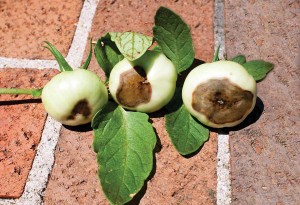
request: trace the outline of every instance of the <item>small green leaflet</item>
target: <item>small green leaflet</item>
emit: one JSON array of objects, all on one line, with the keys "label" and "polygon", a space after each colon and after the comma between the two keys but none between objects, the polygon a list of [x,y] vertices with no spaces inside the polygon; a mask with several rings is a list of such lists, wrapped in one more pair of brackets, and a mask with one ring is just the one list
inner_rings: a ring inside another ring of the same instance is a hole
[{"label": "small green leaflet", "polygon": [[234,57],[230,60],[233,61],[242,65],[245,63],[246,63],[246,57],[243,55],[238,55]]},{"label": "small green leaflet", "polygon": [[145,53],[152,44],[153,42],[153,38],[149,36],[145,36],[145,35],[133,32],[109,32],[110,37],[111,35],[111,40],[115,42],[119,50],[124,56],[126,58],[130,61],[137,59]]},{"label": "small green leaflet", "polygon": [[259,81],[263,79],[267,74],[269,72],[274,68],[274,65],[271,63],[261,60],[252,60],[254,61],[249,61],[243,64],[243,66],[253,77],[256,81]]},{"label": "small green leaflet", "polygon": [[95,47],[94,51],[96,59],[100,67],[101,67],[105,74],[107,79],[108,79],[111,71],[116,64],[124,58],[123,56],[118,49],[116,45],[111,39],[109,34],[106,34],[106,35],[98,40]]},{"label": "small green leaflet", "polygon": [[260,81],[260,80],[264,79],[268,72],[269,72],[274,68],[274,64],[262,60],[258,60],[246,61],[246,57],[243,55],[237,55],[230,60],[233,61],[242,65],[256,81]]},{"label": "small green leaflet", "polygon": [[219,45],[216,50],[213,58],[212,62],[215,62],[220,60],[219,57],[220,45]]},{"label": "small green leaflet", "polygon": [[156,136],[152,126],[148,121],[149,118],[147,114],[136,112],[126,112],[123,108],[112,102],[109,102],[101,111],[97,113],[93,120],[92,125],[95,134],[93,145],[94,150],[97,154],[97,159],[99,166],[98,173],[102,188],[104,193],[111,204],[124,204],[132,199],[143,186],[153,167],[153,153],[156,143]]},{"label": "small green leaflet", "polygon": [[91,61],[92,55],[92,39],[90,39],[90,50],[87,58],[84,64],[81,68],[87,70],[89,65]]},{"label": "small green leaflet", "polygon": [[158,44],[162,49],[164,54],[175,64],[178,73],[179,73],[187,69],[192,64],[194,59],[194,55],[195,55],[193,46],[192,39],[188,25],[182,20],[182,18],[172,11],[164,7],[160,7],[157,12],[155,16],[155,26],[153,27],[153,31],[154,37]]},{"label": "small green leaflet", "polygon": [[168,133],[172,143],[178,152],[183,155],[187,155],[192,153],[196,151],[208,140],[209,136],[209,130],[201,124],[195,119],[194,119],[186,109],[182,101],[181,96],[181,89],[178,89],[175,94],[173,99],[166,107],[169,113],[165,115],[166,125],[166,129]]},{"label": "small green leaflet", "polygon": [[53,54],[57,61],[59,65],[60,71],[62,72],[66,71],[70,71],[74,70],[72,68],[65,59],[62,55],[50,42],[46,41],[44,42],[48,45],[43,47],[47,48],[52,54]]}]

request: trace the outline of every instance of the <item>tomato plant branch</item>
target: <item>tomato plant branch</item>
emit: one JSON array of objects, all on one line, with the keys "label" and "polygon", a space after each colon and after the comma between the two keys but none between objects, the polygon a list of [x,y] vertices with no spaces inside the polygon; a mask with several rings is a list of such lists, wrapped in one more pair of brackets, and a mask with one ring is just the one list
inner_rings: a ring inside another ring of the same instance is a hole
[{"label": "tomato plant branch", "polygon": [[33,97],[37,97],[41,96],[42,92],[42,90],[43,88],[34,89],[30,89],[14,88],[0,88],[0,94],[19,94],[32,95]]}]

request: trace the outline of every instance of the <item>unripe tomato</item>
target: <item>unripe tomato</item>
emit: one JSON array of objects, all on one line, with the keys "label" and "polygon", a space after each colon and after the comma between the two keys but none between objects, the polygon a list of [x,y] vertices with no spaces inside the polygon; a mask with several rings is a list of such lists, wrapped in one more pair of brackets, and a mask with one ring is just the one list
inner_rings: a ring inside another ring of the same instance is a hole
[{"label": "unripe tomato", "polygon": [[112,96],[115,101],[125,108],[132,110],[149,113],[159,110],[169,102],[173,96],[176,88],[177,72],[173,63],[162,53],[154,51],[147,51],[143,56],[134,61],[131,61],[124,59],[115,65],[110,74],[109,85],[109,89]]},{"label": "unripe tomato", "polygon": [[107,103],[108,99],[108,95],[107,90],[105,86],[101,81],[99,77],[94,73],[90,71],[83,69],[78,69],[73,71],[65,71],[53,77],[49,83],[47,83],[42,92],[41,98],[44,106],[49,115],[55,119],[63,124],[73,126],[85,124],[90,122],[95,114]]},{"label": "unripe tomato", "polygon": [[188,75],[183,85],[182,96],[184,104],[188,111],[202,123],[210,127],[218,128],[225,127],[231,127],[240,123],[248,116],[255,106],[257,94],[256,86],[256,82],[250,74],[246,71],[242,65],[231,61],[219,61],[211,63],[207,63],[200,65],[192,70]]}]

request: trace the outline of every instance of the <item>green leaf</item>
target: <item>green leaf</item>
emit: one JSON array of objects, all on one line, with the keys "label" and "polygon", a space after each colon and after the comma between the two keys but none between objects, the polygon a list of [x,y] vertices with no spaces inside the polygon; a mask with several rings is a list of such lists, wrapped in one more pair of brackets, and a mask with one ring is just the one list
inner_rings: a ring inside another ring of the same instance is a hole
[{"label": "green leaf", "polygon": [[246,57],[243,55],[238,55],[234,57],[230,60],[233,61],[242,65],[245,63],[246,63]]},{"label": "green leaf", "polygon": [[153,27],[153,31],[154,37],[157,42],[162,49],[164,54],[173,62],[176,67],[178,73],[179,73],[187,69],[193,62],[195,53],[194,50],[190,30],[188,26],[182,19],[182,18],[172,11],[164,7],[160,7],[157,12],[155,16],[155,26]]},{"label": "green leaf", "polygon": [[94,50],[96,59],[100,67],[101,67],[105,74],[108,79],[110,74],[110,73],[114,66],[120,61],[124,58],[123,56],[118,49],[116,45],[111,39],[109,34],[106,34],[104,37],[100,38],[97,42]]},{"label": "green leaf", "polygon": [[136,193],[142,188],[153,167],[153,153],[156,143],[156,136],[152,127],[148,120],[149,118],[147,114],[136,112],[126,112],[123,108],[112,102],[109,102],[101,111],[97,113],[93,120],[92,125],[95,134],[93,145],[94,150],[97,154],[97,159],[99,166],[98,173],[102,188],[108,200],[113,204],[123,204],[131,200]]},{"label": "green leaf", "polygon": [[133,32],[109,32],[110,37],[111,35],[111,40],[115,42],[119,50],[124,56],[126,58],[130,61],[137,59],[145,53],[152,44],[153,42],[153,38],[148,36]]},{"label": "green leaf", "polygon": [[183,155],[187,155],[192,153],[196,151],[208,140],[209,136],[209,130],[201,124],[194,118],[190,114],[185,107],[182,101],[181,94],[181,90],[177,89],[174,97],[170,103],[165,107],[169,112],[165,115],[166,125],[166,129],[168,133],[172,143],[178,152]]},{"label": "green leaf", "polygon": [[47,48],[52,54],[53,54],[57,61],[59,65],[60,71],[62,72],[66,71],[70,71],[74,70],[72,68],[65,59],[62,55],[50,42],[46,41],[44,42],[48,45],[43,47]]},{"label": "green leaf", "polygon": [[82,67],[82,69],[83,69],[87,70],[91,60],[92,56],[92,39],[90,39],[90,49],[89,54],[87,58],[87,59]]},{"label": "green leaf", "polygon": [[256,81],[259,81],[263,79],[267,74],[269,72],[274,68],[274,64],[270,63],[271,62],[266,62],[262,60],[254,60],[252,61],[248,61],[248,62],[243,64],[244,68],[251,74]]}]

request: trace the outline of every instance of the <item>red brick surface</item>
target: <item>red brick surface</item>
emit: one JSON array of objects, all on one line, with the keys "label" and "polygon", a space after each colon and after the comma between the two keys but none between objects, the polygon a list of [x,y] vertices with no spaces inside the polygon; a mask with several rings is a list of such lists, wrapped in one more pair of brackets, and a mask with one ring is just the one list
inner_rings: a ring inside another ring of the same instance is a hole
[{"label": "red brick surface", "polygon": [[[18,95],[0,95],[0,180],[0,197],[9,198],[17,198],[22,195],[27,178],[29,172],[38,146],[46,117],[46,113],[39,99],[34,99],[30,96]],[[39,88],[46,84],[49,80],[58,71],[52,70],[20,69],[0,69],[0,87],[17,88]]]},{"label": "red brick surface", "polygon": [[63,128],[60,133],[60,137],[55,154],[56,158],[53,170],[51,174],[44,199],[45,205],[68,204],[103,204],[107,203],[101,191],[98,180],[97,173],[96,155],[93,151],[92,146],[93,134],[88,125],[87,127],[89,131],[80,128],[79,131],[73,131],[69,129]]},{"label": "red brick surface", "polygon": [[256,122],[252,117],[251,125],[230,133],[230,139],[232,174],[232,204],[240,205],[247,204],[284,204],[293,205],[300,204],[300,174],[300,140],[300,120],[299,116],[300,110],[300,79],[299,64],[296,66],[296,57],[299,51],[300,11],[300,1],[257,1],[227,0],[226,5],[226,46],[228,58],[240,53],[245,54],[249,60],[262,59],[275,63],[275,68],[263,81],[258,84],[258,95],[263,103],[253,116],[259,118]]},{"label": "red brick surface", "polygon": [[[43,48],[43,41],[47,40],[54,44],[65,56],[68,52],[72,40],[83,3],[83,1],[72,1],[68,0],[58,1],[48,1],[22,0],[18,1],[0,0],[0,56],[5,57],[37,59],[54,59],[51,53],[47,50]],[[46,114],[40,100],[33,99],[27,96],[14,96],[0,95],[0,162],[0,197],[9,198],[17,198],[21,196],[32,164],[45,122]],[[13,68],[0,70],[0,87],[20,87],[24,88],[35,87],[40,87],[47,83],[57,71],[53,70],[14,69]]]},{"label": "red brick surface", "polygon": [[0,52],[0,56],[19,58],[40,59],[53,59],[52,55],[42,47],[45,40],[49,41],[55,45],[61,51],[63,55],[67,54],[70,47],[82,6],[83,1],[63,0],[13,0],[0,0],[0,43],[1,47]]}]

